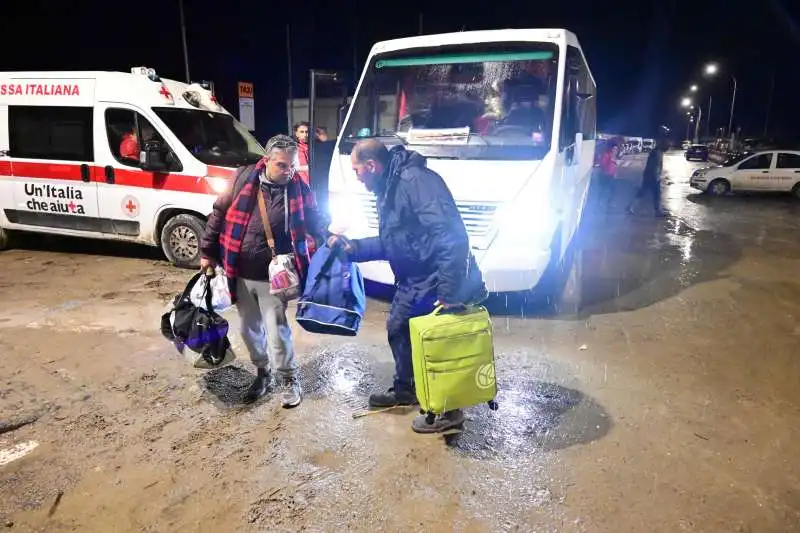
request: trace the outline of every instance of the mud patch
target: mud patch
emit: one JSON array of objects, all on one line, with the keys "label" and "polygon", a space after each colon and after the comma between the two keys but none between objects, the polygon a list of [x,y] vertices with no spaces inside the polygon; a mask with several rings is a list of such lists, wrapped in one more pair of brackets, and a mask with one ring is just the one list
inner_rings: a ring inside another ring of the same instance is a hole
[{"label": "mud patch", "polygon": [[506,377],[498,381],[498,411],[492,411],[486,406],[477,406],[467,411],[463,432],[445,436],[445,441],[454,453],[480,459],[507,459],[524,457],[539,451],[552,451],[597,440],[607,434],[611,426],[611,419],[602,407],[579,391],[525,377]]},{"label": "mud patch", "polygon": [[[217,369],[210,370],[204,374],[201,380],[206,392],[217,405],[226,408],[237,407],[243,405],[242,396],[256,376],[240,366],[230,365]],[[271,388],[265,397],[258,401],[260,403],[269,400],[273,391]]]}]

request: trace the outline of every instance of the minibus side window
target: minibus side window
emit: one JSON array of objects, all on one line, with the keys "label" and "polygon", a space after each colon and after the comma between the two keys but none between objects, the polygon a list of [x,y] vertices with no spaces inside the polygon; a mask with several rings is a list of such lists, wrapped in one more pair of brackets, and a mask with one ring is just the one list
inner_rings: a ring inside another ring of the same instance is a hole
[{"label": "minibus side window", "polygon": [[93,109],[89,107],[25,106],[8,106],[9,126],[9,157],[20,158],[90,162],[94,161],[92,133],[93,121]]}]

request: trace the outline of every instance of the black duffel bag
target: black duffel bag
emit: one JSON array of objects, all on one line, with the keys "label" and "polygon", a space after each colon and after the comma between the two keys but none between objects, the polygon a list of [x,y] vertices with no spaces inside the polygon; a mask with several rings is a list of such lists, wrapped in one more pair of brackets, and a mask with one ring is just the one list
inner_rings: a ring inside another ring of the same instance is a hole
[{"label": "black duffel bag", "polygon": [[[210,285],[211,278],[201,272],[193,276],[182,293],[177,295],[161,318],[161,331],[165,338],[173,342],[182,354],[185,347],[201,355],[204,362],[211,367],[215,367],[224,362],[230,346],[228,337],[229,325],[226,319],[214,312],[212,305],[212,293]],[[206,308],[196,306],[192,303],[190,295],[192,289],[201,277],[205,277],[205,300]]]}]

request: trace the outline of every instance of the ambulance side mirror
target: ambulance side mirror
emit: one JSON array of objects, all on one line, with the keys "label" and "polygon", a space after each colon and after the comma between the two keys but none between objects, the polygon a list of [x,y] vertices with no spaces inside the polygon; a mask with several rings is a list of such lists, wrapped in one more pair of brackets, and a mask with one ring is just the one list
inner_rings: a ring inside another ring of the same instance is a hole
[{"label": "ambulance side mirror", "polygon": [[153,140],[145,143],[144,149],[140,154],[140,162],[143,170],[152,171],[165,171],[169,169],[165,149],[161,142]]}]

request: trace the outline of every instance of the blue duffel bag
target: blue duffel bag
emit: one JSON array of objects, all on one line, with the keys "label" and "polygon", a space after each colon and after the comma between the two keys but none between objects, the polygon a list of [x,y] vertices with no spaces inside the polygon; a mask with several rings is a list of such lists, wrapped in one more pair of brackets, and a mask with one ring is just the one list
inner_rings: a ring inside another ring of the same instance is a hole
[{"label": "blue duffel bag", "polygon": [[330,247],[324,244],[313,256],[310,262],[304,292],[297,305],[296,320],[304,330],[314,333],[348,336],[356,336],[366,308],[366,298],[363,278],[357,264],[351,261],[341,246]]}]

